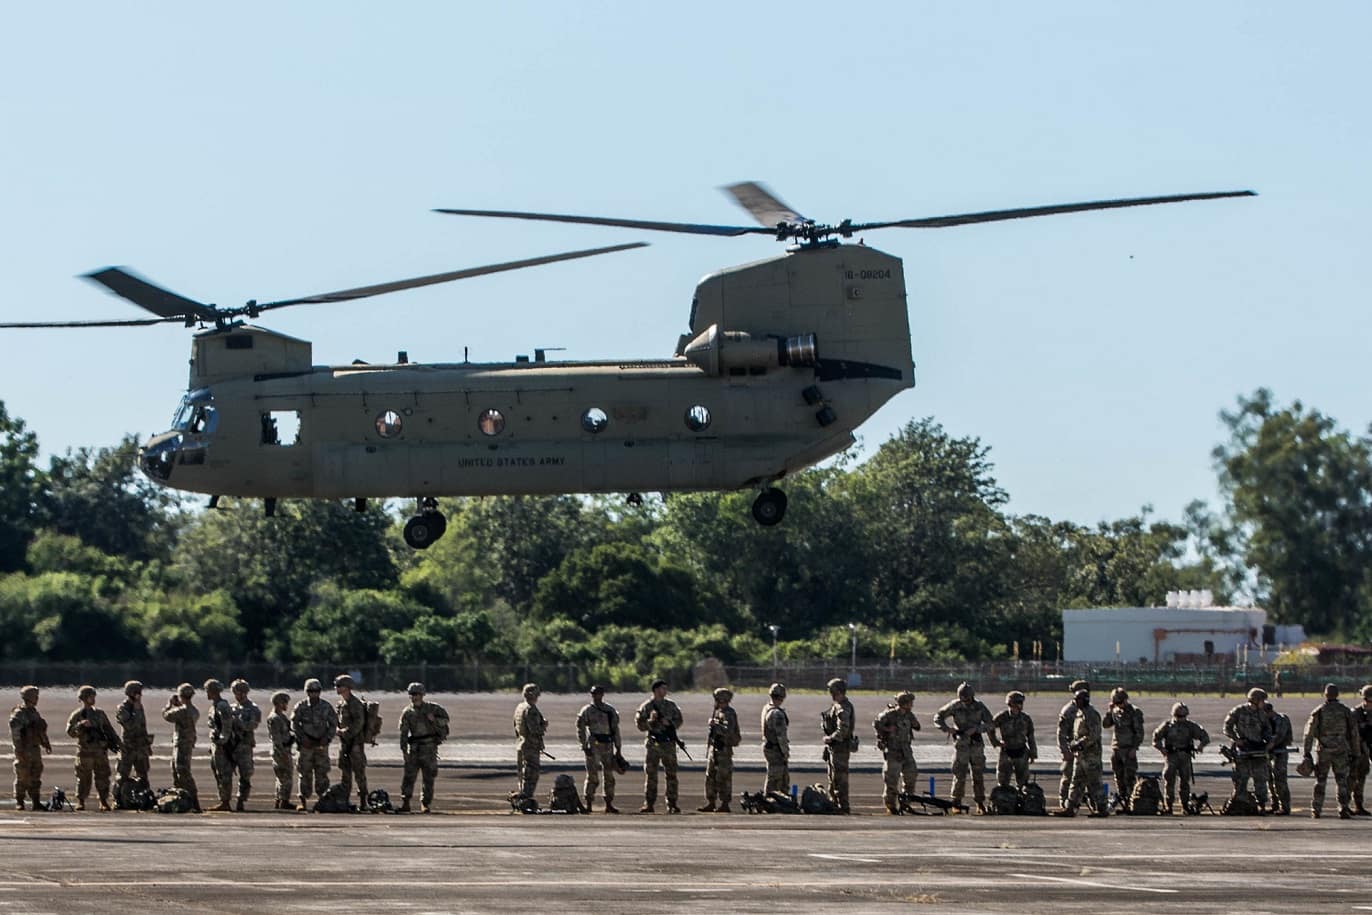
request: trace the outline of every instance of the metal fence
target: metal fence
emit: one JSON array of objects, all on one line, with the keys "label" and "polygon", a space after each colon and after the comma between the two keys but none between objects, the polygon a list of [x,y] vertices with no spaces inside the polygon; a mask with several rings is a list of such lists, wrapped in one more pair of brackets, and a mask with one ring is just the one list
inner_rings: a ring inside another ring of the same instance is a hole
[{"label": "metal fence", "polygon": [[[985,694],[1017,689],[1027,692],[1064,692],[1071,680],[1086,679],[1100,689],[1121,685],[1133,690],[1178,694],[1238,694],[1253,686],[1292,692],[1318,692],[1327,681],[1338,684],[1348,695],[1372,679],[1372,665],[1305,665],[1277,668],[1224,664],[1197,666],[1121,664],[1085,665],[1027,662],[995,662],[942,665],[914,665],[868,662],[852,667],[847,660],[788,662],[772,665],[729,665],[705,658],[691,668],[642,673],[612,665],[486,663],[391,665],[382,664],[167,661],[90,662],[0,661],[0,689],[33,683],[45,686],[91,684],[103,689],[120,687],[128,679],[139,679],[151,689],[171,689],[183,681],[198,685],[211,675],[225,681],[242,676],[259,688],[299,688],[306,678],[317,677],[327,683],[336,673],[350,672],[365,690],[403,690],[410,681],[420,680],[431,692],[510,691],[527,682],[538,682],[547,692],[579,692],[600,680],[614,690],[641,690],[660,674],[674,690],[707,689],[726,684],[744,688],[763,688],[778,679],[792,689],[822,690],[831,678],[843,679],[859,690],[889,693],[905,689],[934,694],[951,693],[964,680]],[[607,677],[607,666],[617,671]]]}]

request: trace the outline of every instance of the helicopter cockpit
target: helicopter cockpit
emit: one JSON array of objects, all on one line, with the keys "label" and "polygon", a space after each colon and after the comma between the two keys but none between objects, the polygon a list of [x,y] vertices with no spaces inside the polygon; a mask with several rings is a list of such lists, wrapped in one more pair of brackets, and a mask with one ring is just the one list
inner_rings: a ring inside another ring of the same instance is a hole
[{"label": "helicopter cockpit", "polygon": [[141,451],[140,466],[145,474],[155,479],[165,481],[169,479],[176,464],[191,465],[204,463],[207,441],[217,427],[217,418],[212,395],[208,388],[200,388],[184,395],[172,418],[169,430],[150,439]]}]

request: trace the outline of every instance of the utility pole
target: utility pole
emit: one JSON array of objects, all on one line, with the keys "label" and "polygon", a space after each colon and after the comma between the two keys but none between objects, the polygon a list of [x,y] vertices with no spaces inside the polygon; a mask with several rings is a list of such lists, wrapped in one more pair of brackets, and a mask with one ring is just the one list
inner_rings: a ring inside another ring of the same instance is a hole
[{"label": "utility pole", "polygon": [[853,682],[856,671],[857,637],[858,624],[851,622],[848,624],[851,634],[852,650],[849,683]]},{"label": "utility pole", "polygon": [[775,624],[769,624],[768,627],[772,636],[772,681],[776,683],[777,677],[778,658],[777,651],[777,640],[780,627]]}]

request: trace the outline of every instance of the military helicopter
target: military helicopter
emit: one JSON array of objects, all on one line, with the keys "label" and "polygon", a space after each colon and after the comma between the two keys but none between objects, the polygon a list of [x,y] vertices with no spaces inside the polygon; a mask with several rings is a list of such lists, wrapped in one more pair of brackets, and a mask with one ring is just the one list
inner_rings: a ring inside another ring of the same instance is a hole
[{"label": "military helicopter", "polygon": [[403,529],[407,545],[423,550],[444,534],[438,497],[511,494],[626,493],[633,504],[644,491],[758,489],[751,515],[764,527],[781,522],[788,502],[776,482],[849,447],[856,428],[915,379],[901,259],[864,245],[839,241],[881,228],[932,228],[1095,210],[1254,195],[1247,190],[1087,202],[883,222],[822,224],[803,217],[755,181],[724,188],[759,223],[754,226],[712,225],[512,211],[439,209],[444,214],[563,222],[715,236],[770,235],[789,246],[783,255],[710,273],[697,284],[688,321],[671,357],[620,361],[548,361],[543,350],[511,362],[419,364],[400,354],[395,364],[312,365],[311,343],[243,322],[268,310],[310,303],[338,302],[491,273],[642,247],[640,241],[299,298],[222,309],[179,296],[118,267],[96,271],[86,277],[157,316],[142,320],[0,324],[4,327],[130,326],[178,321],[202,329],[193,339],[189,386],[167,431],[150,438],[139,454],[141,471],[161,485],[209,495],[211,508],[224,496],[263,499],[267,515],[285,498],[353,499],[361,511],[369,498],[411,497],[418,507]]}]

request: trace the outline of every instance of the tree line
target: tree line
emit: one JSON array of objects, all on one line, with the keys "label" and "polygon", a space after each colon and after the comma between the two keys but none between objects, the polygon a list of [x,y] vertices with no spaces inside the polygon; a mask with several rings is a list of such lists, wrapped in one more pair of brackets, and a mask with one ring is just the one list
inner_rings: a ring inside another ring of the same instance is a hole
[{"label": "tree line", "polygon": [[1154,605],[1171,589],[1209,588],[1222,600],[1241,594],[1309,631],[1365,640],[1372,629],[1372,440],[1297,402],[1281,407],[1261,388],[1220,415],[1229,436],[1213,450],[1221,504],[1191,503],[1181,523],[1154,518],[1150,511],[1091,526],[1008,512],[986,445],[950,435],[931,418],[910,422],[861,463],[851,455],[788,479],[788,518],[774,529],[757,527],[748,511],[752,493],[675,494],[634,507],[612,497],[511,497],[443,500],[449,532],[426,552],[411,552],[400,539],[398,506],[293,501],[267,519],[258,504],[239,502],[226,510],[203,510],[146,480],[135,470],[136,440],[54,456],[40,468],[37,437],[0,407],[0,657],[97,660],[170,659],[316,661],[576,663],[615,684],[634,684],[655,671],[684,669],[705,655],[730,663],[770,663],[773,649],[769,625],[781,628],[776,651],[783,660],[845,657],[856,622],[861,655],[911,662],[1001,658],[1039,642],[1055,658],[1062,608]]}]

